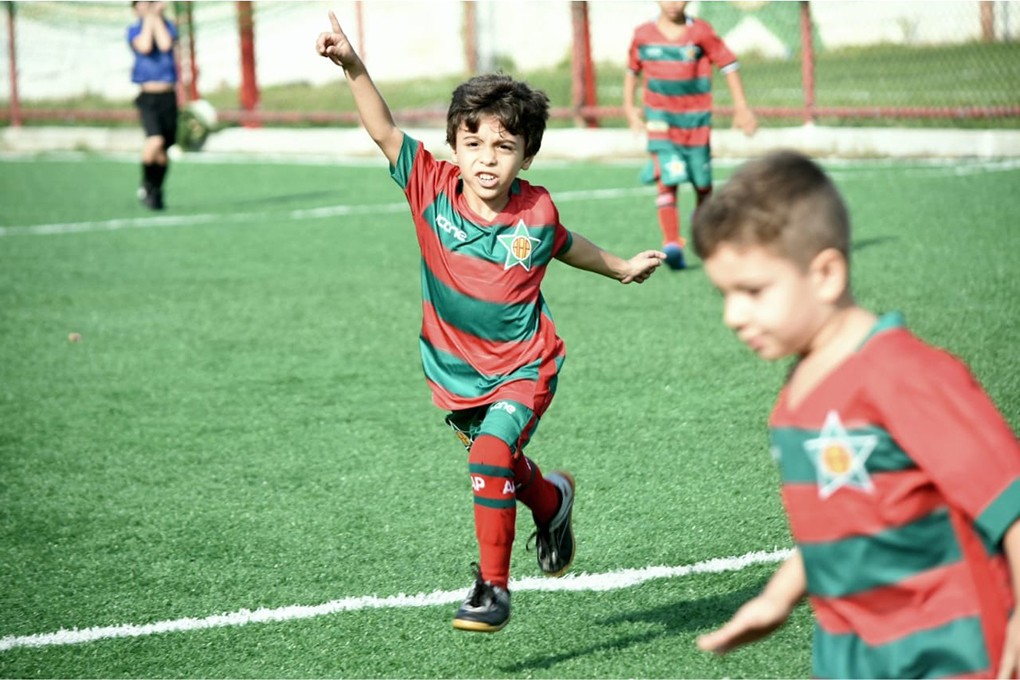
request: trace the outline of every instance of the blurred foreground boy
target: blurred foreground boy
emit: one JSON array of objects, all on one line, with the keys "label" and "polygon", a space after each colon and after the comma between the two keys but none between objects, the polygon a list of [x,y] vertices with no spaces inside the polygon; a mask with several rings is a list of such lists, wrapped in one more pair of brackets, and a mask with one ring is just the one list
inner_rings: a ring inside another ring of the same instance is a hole
[{"label": "blurred foreground boy", "polygon": [[698,639],[700,648],[721,653],[763,637],[780,627],[801,598],[808,597],[815,619],[812,675],[819,678],[1016,677],[1020,668],[1020,623],[1015,598],[1020,586],[1020,447],[1013,432],[961,360],[914,337],[896,312],[879,317],[857,305],[850,290],[850,223],[843,199],[817,164],[798,153],[779,151],[745,165],[702,208],[694,219],[694,246],[712,282],[724,295],[724,322],[760,357],[771,360],[791,356],[797,359],[770,417],[771,441],[781,470],[782,496],[797,549],[758,596],[741,607],[726,625]]},{"label": "blurred foreground boy", "polygon": [[467,449],[480,560],[474,585],[452,621],[458,629],[488,632],[500,630],[510,619],[509,571],[518,500],[531,510],[535,521],[538,562],[544,574],[557,577],[567,570],[575,556],[572,517],[575,483],[569,472],[553,472],[545,476],[522,452],[554,395],[565,351],[539,288],[551,259],[628,283],[645,281],[666,255],[650,249],[624,261],[564,228],[547,190],[517,178],[520,171],[528,168],[539,150],[548,116],[549,101],[546,95],[504,75],[477,76],[456,88],[448,112],[447,137],[455,163],[440,161],[395,125],[390,111],[331,11],[332,31],[318,35],[317,52],[343,68],[365,128],[389,162],[391,175],[407,196],[422,257],[423,324],[419,340],[423,367],[435,404],[450,412],[446,419]]}]

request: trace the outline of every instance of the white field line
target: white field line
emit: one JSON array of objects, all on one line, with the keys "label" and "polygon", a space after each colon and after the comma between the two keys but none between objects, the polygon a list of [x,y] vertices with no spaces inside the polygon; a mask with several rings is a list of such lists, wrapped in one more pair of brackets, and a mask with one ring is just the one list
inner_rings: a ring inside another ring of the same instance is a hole
[{"label": "white field line", "polygon": [[[397,203],[370,205],[340,205],[273,213],[246,213],[200,214],[172,216],[165,215],[115,219],[99,221],[0,227],[0,237],[23,235],[55,235],[73,233],[110,231],[125,229],[190,226],[214,223],[221,224],[242,222],[257,218],[276,217],[282,221],[291,220],[318,219],[335,216],[398,213],[408,209],[406,203]],[[1007,172],[1020,168],[1020,159],[1007,159],[999,161],[979,162],[936,162],[902,169],[903,176],[916,178],[961,176],[992,172]],[[555,202],[606,200],[653,194],[655,190],[652,186],[556,192]],[[828,172],[837,183],[888,172],[893,161],[876,161],[868,164],[860,171],[845,169],[853,163],[826,162],[839,169]],[[717,182],[718,187],[725,182]]]},{"label": "white field line", "polygon": [[[317,605],[294,605],[271,609],[243,610],[200,618],[185,618],[138,625],[128,624],[67,630],[23,636],[6,636],[0,639],[0,652],[22,647],[57,646],[79,644],[107,639],[140,637],[162,633],[181,632],[260,623],[292,621],[358,610],[421,607],[452,604],[461,601],[467,594],[467,588],[453,591],[437,591],[412,595],[399,594],[387,597],[365,596],[344,598]],[[532,577],[510,580],[511,592],[532,591],[609,591],[632,587],[654,579],[679,578],[697,574],[710,574],[738,571],[754,565],[781,562],[793,553],[789,548],[770,551],[757,551],[734,557],[717,558],[689,565],[648,567],[597,574],[577,574],[554,579]]]},{"label": "white field line", "polygon": [[[0,227],[0,237],[23,235],[55,235],[73,233],[111,231],[125,229],[190,226],[213,223],[224,224],[276,217],[282,221],[291,221],[323,218],[346,215],[363,215],[405,212],[409,210],[406,202],[370,205],[340,205],[306,209],[300,209],[277,213],[246,213],[200,214],[172,216],[165,215],[115,219],[99,221]],[[651,187],[559,192],[557,202],[604,200],[647,194],[651,195],[655,190]]]}]

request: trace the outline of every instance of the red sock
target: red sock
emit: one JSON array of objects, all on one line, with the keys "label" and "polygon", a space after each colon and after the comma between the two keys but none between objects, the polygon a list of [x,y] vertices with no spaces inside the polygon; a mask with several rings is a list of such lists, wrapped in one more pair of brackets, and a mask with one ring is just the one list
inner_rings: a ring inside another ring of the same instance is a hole
[{"label": "red sock", "polygon": [[544,524],[551,520],[558,510],[560,502],[560,494],[555,485],[544,479],[538,466],[523,454],[514,459],[514,479],[517,490],[517,499],[530,509],[536,522]]},{"label": "red sock", "polygon": [[515,535],[516,509],[516,498],[514,483],[513,457],[509,447],[502,440],[490,435],[481,435],[475,439],[469,453],[469,469],[474,495],[474,512],[476,536],[479,544],[480,566],[483,579],[503,588],[508,586],[511,550]]},{"label": "red sock", "polygon": [[682,247],[684,243],[680,236],[679,215],[677,207],[677,187],[664,185],[659,181],[658,186],[658,194],[656,198],[657,214],[664,244],[677,243]]}]

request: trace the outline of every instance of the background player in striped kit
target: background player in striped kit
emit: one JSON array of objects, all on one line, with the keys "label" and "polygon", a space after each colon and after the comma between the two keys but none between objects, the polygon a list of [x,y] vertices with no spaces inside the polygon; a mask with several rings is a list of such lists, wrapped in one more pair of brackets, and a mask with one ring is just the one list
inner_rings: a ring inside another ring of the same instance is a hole
[{"label": "background player in striped kit", "polygon": [[[757,121],[746,101],[736,56],[726,46],[709,23],[686,14],[687,2],[661,1],[658,20],[642,24],[635,30],[629,50],[624,80],[623,106],[631,129],[647,135],[647,147],[652,157],[642,176],[643,181],[657,185],[656,207],[668,266],[676,270],[686,268],[677,202],[679,186],[688,181],[696,192],[696,205],[700,206],[712,192],[712,177],[710,141],[712,100],[711,86],[713,64],[724,73],[733,99],[734,111],[733,124],[750,136],[757,130]],[[635,101],[635,91],[640,80],[644,113]]]},{"label": "background player in striped kit", "polygon": [[565,351],[540,290],[546,267],[553,259],[627,283],[644,281],[659,265],[666,254],[652,249],[623,260],[564,228],[547,190],[517,178],[520,171],[528,168],[539,150],[548,115],[549,101],[545,94],[502,74],[478,76],[456,88],[448,113],[447,141],[453,150],[454,163],[439,161],[422,145],[399,129],[360,59],[331,11],[332,31],[318,35],[317,52],[343,67],[365,128],[390,163],[391,175],[404,191],[410,205],[422,259],[423,322],[420,341],[423,368],[436,405],[450,412],[446,419],[467,449],[480,560],[474,585],[454,617],[455,628],[487,632],[499,631],[510,619],[509,569],[518,500],[531,510],[535,521],[538,564],[545,574],[558,577],[570,567],[574,554],[572,512],[575,484],[569,472],[545,474],[522,451],[554,395]]},{"label": "background player in striped kit", "polygon": [[781,150],[742,167],[700,210],[694,221],[694,246],[711,280],[724,295],[724,322],[758,355],[768,360],[791,356],[797,359],[769,419],[773,450],[780,466],[783,499],[797,549],[758,596],[747,603],[721,628],[698,639],[700,648],[722,652],[763,637],[782,625],[797,602],[807,595],[816,620],[812,659],[814,677],[1017,677],[1020,672],[1020,616],[1015,607],[1020,585],[1020,444],[988,396],[961,360],[916,338],[896,312],[879,317],[855,303],[850,286],[850,220],[842,198],[822,169],[801,154]]}]

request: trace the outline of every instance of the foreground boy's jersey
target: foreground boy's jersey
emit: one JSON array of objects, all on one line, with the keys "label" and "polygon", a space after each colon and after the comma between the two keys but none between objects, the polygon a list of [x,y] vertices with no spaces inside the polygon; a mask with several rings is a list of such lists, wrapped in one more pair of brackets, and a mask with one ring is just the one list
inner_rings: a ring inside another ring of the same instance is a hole
[{"label": "foreground boy's jersey", "polygon": [[724,70],[736,67],[737,59],[706,21],[688,17],[686,35],[673,41],[660,31],[655,22],[644,23],[635,30],[629,50],[628,67],[634,74],[643,73],[643,91],[649,152],[666,151],[675,146],[694,147],[708,146],[710,138],[712,99],[712,64]]},{"label": "foreground boy's jersey", "polygon": [[436,405],[446,410],[461,410],[508,398],[535,410],[536,385],[555,379],[566,351],[539,289],[549,261],[571,248],[572,236],[559,222],[558,213],[546,189],[515,179],[508,204],[492,223],[481,218],[471,210],[462,194],[458,166],[437,159],[419,142],[405,135],[399,158],[390,173],[404,191],[410,205],[422,257],[423,323],[419,342],[424,371]]},{"label": "foreground boy's jersey", "polygon": [[921,341],[903,327],[901,316],[892,314],[882,318],[865,344],[793,408],[781,392],[770,420],[773,449],[781,468],[784,502],[806,572],[807,590],[816,620],[812,673],[817,677],[925,677],[989,675],[1000,659],[1006,623],[1014,602],[1001,541],[1006,530],[1020,515],[1020,447],[1012,430],[960,360]]}]

